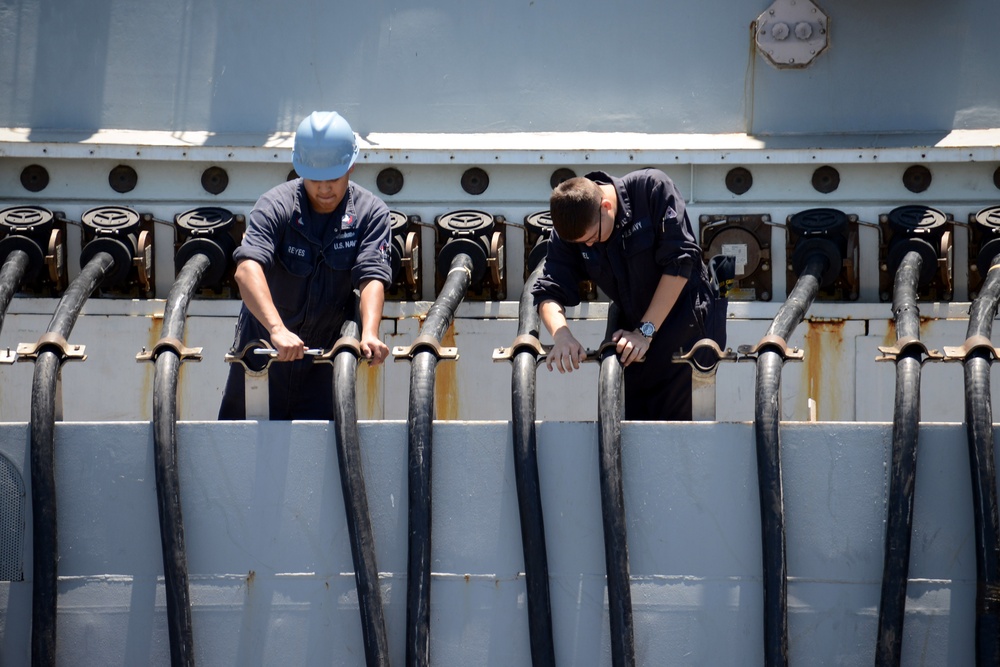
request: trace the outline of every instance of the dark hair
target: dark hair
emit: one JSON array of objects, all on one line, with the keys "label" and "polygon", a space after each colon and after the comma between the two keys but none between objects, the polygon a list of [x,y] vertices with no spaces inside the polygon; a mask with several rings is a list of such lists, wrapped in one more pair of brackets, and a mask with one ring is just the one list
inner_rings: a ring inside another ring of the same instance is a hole
[{"label": "dark hair", "polygon": [[589,179],[582,177],[575,177],[560,183],[553,191],[550,197],[550,214],[555,230],[562,239],[569,241],[576,241],[583,237],[598,217],[600,205],[603,197],[598,185]]}]

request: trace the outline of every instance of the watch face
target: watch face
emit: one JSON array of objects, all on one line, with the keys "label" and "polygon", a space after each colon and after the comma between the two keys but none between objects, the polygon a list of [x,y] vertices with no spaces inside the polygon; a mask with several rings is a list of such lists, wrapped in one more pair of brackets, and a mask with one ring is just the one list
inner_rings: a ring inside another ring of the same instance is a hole
[{"label": "watch face", "polygon": [[655,326],[650,322],[644,322],[640,324],[639,330],[642,335],[648,338],[652,336],[655,332]]}]

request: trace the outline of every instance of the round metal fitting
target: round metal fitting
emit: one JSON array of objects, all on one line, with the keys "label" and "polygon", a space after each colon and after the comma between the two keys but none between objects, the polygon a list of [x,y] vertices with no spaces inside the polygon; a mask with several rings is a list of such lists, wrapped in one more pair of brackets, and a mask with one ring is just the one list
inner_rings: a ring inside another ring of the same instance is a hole
[{"label": "round metal fitting", "polygon": [[16,206],[0,210],[0,228],[8,233],[17,233],[32,236],[37,236],[42,239],[47,239],[53,225],[54,217],[53,213],[47,209],[39,206]]},{"label": "round metal fitting", "polygon": [[204,190],[211,194],[217,195],[222,193],[228,187],[229,179],[226,170],[217,166],[213,166],[206,169],[203,173],[201,179],[201,184]]},{"label": "round metal fitting", "polygon": [[393,234],[403,232],[408,222],[408,218],[404,213],[390,209],[390,229]]},{"label": "round metal fitting", "polygon": [[979,211],[974,217],[974,223],[986,228],[990,232],[995,234],[1000,231],[1000,206],[992,206]]},{"label": "round metal fitting", "polygon": [[466,193],[473,195],[479,195],[486,191],[489,186],[489,177],[486,171],[477,167],[473,167],[464,172],[461,179],[461,186]]},{"label": "round metal fitting", "polygon": [[994,264],[996,259],[1000,253],[1000,238],[994,238],[982,246],[977,256],[976,266],[981,277],[985,278],[990,268]]},{"label": "round metal fitting", "polygon": [[554,170],[550,177],[550,187],[553,189],[563,182],[576,177],[576,173],[572,169],[566,168],[561,168]]},{"label": "round metal fitting", "polygon": [[22,187],[31,192],[39,192],[45,189],[49,182],[49,175],[46,169],[40,165],[34,164],[26,167],[21,171],[20,180]]},{"label": "round metal fitting", "polygon": [[379,191],[385,195],[393,195],[397,194],[402,190],[404,183],[404,178],[402,173],[397,169],[393,167],[389,167],[381,170],[376,177],[376,185]]},{"label": "round metal fitting", "polygon": [[0,264],[5,263],[10,254],[15,251],[20,251],[25,253],[28,259],[28,263],[21,281],[31,282],[37,277],[45,263],[45,253],[39,245],[33,238],[23,235],[10,235],[0,240]]},{"label": "round metal fitting", "polygon": [[744,194],[752,188],[753,180],[751,172],[745,168],[741,167],[730,169],[725,178],[726,188],[732,193],[738,195]]},{"label": "round metal fitting", "polygon": [[234,222],[234,215],[227,209],[219,207],[200,207],[178,214],[175,218],[175,224],[190,235],[206,235],[221,231],[226,231],[231,228]]},{"label": "round metal fitting", "polygon": [[771,28],[771,36],[776,40],[780,41],[784,40],[790,35],[790,29],[787,23],[781,22],[775,22]]},{"label": "round metal fitting", "polygon": [[440,276],[447,276],[454,260],[460,254],[468,255],[471,260],[472,268],[471,283],[476,286],[481,282],[486,273],[488,266],[487,248],[482,244],[470,238],[454,238],[441,247],[437,260],[437,270]]},{"label": "round metal fitting", "polygon": [[137,233],[139,228],[140,218],[139,214],[130,208],[117,206],[103,206],[90,209],[82,214],[81,223],[98,234],[117,236],[122,236]]},{"label": "round metal fitting", "polygon": [[821,287],[827,287],[834,283],[841,271],[843,264],[843,254],[838,244],[828,238],[814,236],[796,244],[792,258],[792,268],[796,275],[800,276],[804,270],[810,258],[818,254],[826,258],[827,264],[823,274],[820,278]]},{"label": "round metal fitting", "polygon": [[888,217],[890,228],[894,231],[906,234],[919,233],[928,233],[936,228],[944,225],[947,221],[946,215],[936,209],[923,205],[904,205],[896,208],[889,212]]},{"label": "round metal fitting", "polygon": [[713,256],[721,254],[737,255],[736,273],[735,278],[740,279],[753,275],[761,264],[762,253],[759,239],[751,232],[745,228],[734,226],[727,226],[713,237],[708,250],[708,256]]},{"label": "round metal fitting", "polygon": [[930,284],[937,270],[938,251],[933,244],[922,238],[910,237],[890,244],[888,256],[888,270],[894,277],[907,252],[918,252],[921,257],[921,266],[919,280],[920,287],[925,287]]},{"label": "round metal fitting", "polygon": [[549,210],[543,210],[527,215],[524,219],[524,223],[527,230],[536,234],[542,235],[546,235],[550,234],[553,228],[553,224]]},{"label": "round metal fitting", "polygon": [[132,167],[125,165],[119,165],[112,169],[109,174],[109,183],[112,189],[119,193],[126,193],[131,191],[136,187],[138,179],[137,172]]},{"label": "round metal fitting", "polygon": [[816,191],[826,194],[833,192],[839,187],[840,181],[839,171],[835,168],[831,166],[820,166],[814,172],[812,178],[812,185]]},{"label": "round metal fitting", "polygon": [[922,165],[914,165],[907,168],[903,174],[902,181],[907,190],[914,193],[918,193],[926,191],[929,187],[931,183],[932,177],[930,170],[926,167]]},{"label": "round metal fitting", "polygon": [[437,217],[435,221],[436,226],[442,231],[447,238],[484,234],[492,232],[494,225],[494,219],[492,215],[482,211],[466,209],[454,211]]},{"label": "round metal fitting", "polygon": [[814,208],[799,212],[791,216],[788,223],[790,229],[801,236],[830,236],[847,231],[848,219],[847,215],[838,209],[828,208]]}]

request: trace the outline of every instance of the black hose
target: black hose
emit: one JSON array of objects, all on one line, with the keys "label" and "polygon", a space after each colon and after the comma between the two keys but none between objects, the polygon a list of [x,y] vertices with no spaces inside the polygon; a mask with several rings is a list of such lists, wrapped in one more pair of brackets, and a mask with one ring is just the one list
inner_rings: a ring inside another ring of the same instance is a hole
[{"label": "black hose", "polygon": [[[408,427],[408,535],[406,665],[425,667],[429,664],[431,521],[431,463],[432,429],[434,413],[434,378],[438,357],[433,350],[421,349],[413,355],[411,364]],[[457,307],[464,297],[471,282],[472,260],[467,254],[458,254],[453,260],[441,292],[431,307],[421,329],[421,336],[427,336],[439,342],[449,327]]]},{"label": "black hose", "polygon": [[[367,666],[372,667],[389,667],[389,651],[380,590],[373,532],[367,498],[358,426],[356,391],[358,358],[355,350],[345,346],[335,355],[333,364],[335,433],[341,483],[353,560]],[[359,339],[358,323],[349,317],[342,326],[341,338]]]},{"label": "black hose", "polygon": [[635,662],[628,550],[622,475],[621,440],[621,423],[624,399],[622,366],[614,348],[607,348],[601,361],[598,404],[600,484],[609,606],[610,633],[613,667],[631,667]]},{"label": "black hose", "polygon": [[13,296],[18,290],[27,271],[30,261],[28,254],[22,250],[13,250],[7,256],[0,268],[0,330],[2,328],[6,313]]},{"label": "black hose", "polygon": [[[965,406],[974,508],[977,573],[976,614],[976,660],[979,667],[994,667],[1000,664],[1000,527],[994,458],[990,374],[992,360],[990,351],[978,349],[969,353],[964,365],[966,398]],[[989,339],[1000,296],[1000,271],[990,269],[979,295],[971,306],[967,337],[979,336]],[[998,255],[991,263],[994,267],[1000,260]]]},{"label": "black hose", "polygon": [[[534,667],[551,666],[555,664],[546,546],[537,457],[535,421],[536,413],[536,379],[537,359],[536,352],[530,349],[522,349],[514,355],[512,379],[512,417],[514,465],[525,570],[531,655]],[[522,291],[519,309],[518,336],[529,335],[537,337],[539,332],[539,315],[533,304],[531,289],[541,275],[544,267],[544,259],[529,276]]]},{"label": "black hose", "polygon": [[[920,415],[920,396],[921,350],[914,346],[898,355],[896,363],[896,385],[888,509],[875,664],[881,667],[900,665],[912,526],[918,431]],[[917,295],[922,258],[918,252],[907,252],[901,262],[894,279],[893,312],[898,340],[919,337],[920,328]]]},{"label": "black hose", "polygon": [[[56,512],[56,489],[54,471],[54,434],[61,355],[52,349],[44,348],[38,353],[35,363],[32,390],[30,434],[33,558],[32,639],[32,667],[48,667],[55,664],[56,648],[57,566],[58,554]],[[69,335],[85,302],[114,264],[112,255],[99,251],[85,266],[63,295],[49,324],[48,331],[65,338]]]},{"label": "black hose", "polygon": [[[175,350],[164,347],[157,355],[155,361],[153,400],[154,448],[154,464],[164,577],[171,662],[172,667],[191,667],[195,664],[188,575],[177,458],[177,387],[181,360]],[[162,337],[183,340],[187,311],[190,301],[211,261],[207,255],[199,253],[192,256],[183,266],[177,276],[166,301],[162,329]]]},{"label": "black hose", "polygon": [[[765,345],[758,353],[756,369],[755,406],[755,436],[762,537],[765,666],[787,665],[788,634],[787,625],[787,572],[780,451],[780,386],[783,354]],[[825,255],[816,254],[809,257],[792,291],[770,325],[766,335],[787,339],[802,320],[818,293],[821,278],[829,262]]]}]

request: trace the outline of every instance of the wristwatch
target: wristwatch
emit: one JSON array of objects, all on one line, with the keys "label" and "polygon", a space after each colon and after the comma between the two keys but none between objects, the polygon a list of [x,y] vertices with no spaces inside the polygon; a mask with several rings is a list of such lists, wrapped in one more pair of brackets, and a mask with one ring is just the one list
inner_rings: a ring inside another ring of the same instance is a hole
[{"label": "wristwatch", "polygon": [[640,323],[637,329],[645,338],[650,339],[652,338],[656,331],[656,328],[653,323],[646,321]]}]

